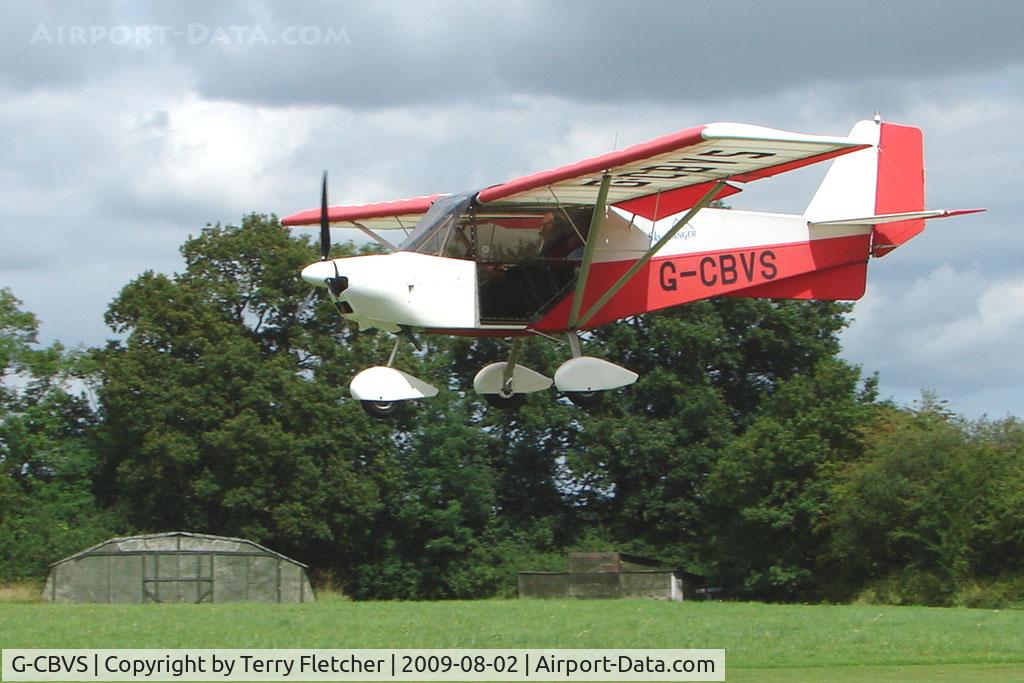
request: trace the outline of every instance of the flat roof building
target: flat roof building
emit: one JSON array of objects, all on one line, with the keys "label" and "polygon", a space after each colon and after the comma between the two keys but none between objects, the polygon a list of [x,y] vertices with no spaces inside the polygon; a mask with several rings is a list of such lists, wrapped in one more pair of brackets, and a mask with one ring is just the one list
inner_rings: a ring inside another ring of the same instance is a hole
[{"label": "flat roof building", "polygon": [[519,572],[517,579],[519,598],[559,598],[574,597],[590,599],[609,598],[647,598],[680,601],[687,595],[692,596],[696,587],[702,583],[703,577],[677,569],[666,568],[658,561],[618,552],[597,552],[593,553],[569,553],[568,558],[569,572]]}]

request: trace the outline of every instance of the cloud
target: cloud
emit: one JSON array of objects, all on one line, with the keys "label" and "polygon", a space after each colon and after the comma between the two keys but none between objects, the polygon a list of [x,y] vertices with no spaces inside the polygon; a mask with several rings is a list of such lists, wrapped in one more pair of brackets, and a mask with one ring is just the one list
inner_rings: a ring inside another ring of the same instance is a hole
[{"label": "cloud", "polygon": [[181,56],[203,66],[196,70],[198,90],[206,96],[276,105],[284,103],[315,103],[357,108],[492,100],[517,95],[558,97],[580,102],[713,102],[724,98],[758,96],[823,84],[857,82],[873,91],[887,90],[887,100],[900,93],[908,80],[925,80],[950,73],[965,74],[1021,61],[1016,27],[1024,23],[1024,6],[1014,2],[990,2],[972,6],[957,2],[865,2],[843,5],[810,1],[778,3],[651,2],[640,5],[607,1],[577,4],[444,2],[408,4],[266,6],[261,18],[275,36],[288,25],[345,26],[352,43],[302,46],[266,45],[240,46],[213,59],[197,49]]},{"label": "cloud", "polygon": [[[169,3],[87,12],[69,6],[18,6],[5,29],[5,50],[31,61],[6,72],[6,78],[20,85],[56,84],[96,78],[143,63],[173,62],[187,69],[201,97],[269,106],[326,105],[360,109],[460,102],[482,106],[516,95],[563,98],[588,103],[620,101],[710,103],[735,97],[760,97],[788,90],[841,83],[885,93],[886,101],[899,97],[910,81],[973,74],[1020,62],[1018,27],[1024,24],[1024,4],[1010,0],[966,4],[955,0],[867,1],[851,4],[822,3],[809,0],[780,3],[723,3],[706,1],[625,3],[604,0],[582,4],[517,0],[498,5],[465,0],[422,3]],[[83,46],[28,44],[41,25],[52,35],[78,25],[107,31],[107,37]],[[158,34],[113,45],[109,33],[117,27],[159,29]]]},{"label": "cloud", "polygon": [[870,282],[866,297],[854,307],[854,322],[843,335],[844,355],[870,372],[880,371],[884,391],[890,392],[900,401],[911,401],[924,389],[934,389],[943,397],[952,399],[956,408],[974,415],[997,411],[981,397],[998,394],[1014,398],[1003,404],[1003,410],[1024,415],[1024,397],[1018,390],[1024,383],[1024,357],[1020,353],[1020,344],[1024,334],[1024,275],[993,281],[978,264],[961,270],[946,263],[937,266],[925,276],[915,279],[907,289],[899,289],[888,283]]}]

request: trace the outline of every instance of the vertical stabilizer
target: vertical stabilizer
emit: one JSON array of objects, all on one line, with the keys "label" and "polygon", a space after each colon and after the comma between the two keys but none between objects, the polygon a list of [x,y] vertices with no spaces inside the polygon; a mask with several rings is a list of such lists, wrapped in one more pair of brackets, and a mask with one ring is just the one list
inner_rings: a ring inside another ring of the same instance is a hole
[{"label": "vertical stabilizer", "polygon": [[[808,222],[820,223],[891,214],[920,211],[924,210],[924,181],[922,136],[919,128],[875,121],[859,121],[850,132],[850,140],[873,146],[835,159],[804,214]],[[914,219],[877,225],[873,228],[872,255],[882,256],[922,231],[924,227],[924,219]]]},{"label": "vertical stabilizer", "polygon": [[874,215],[875,209],[879,162],[879,141],[883,124],[870,120],[864,120],[855,124],[849,135],[851,141],[872,146],[835,159],[805,212],[806,219],[810,222],[819,222]]}]

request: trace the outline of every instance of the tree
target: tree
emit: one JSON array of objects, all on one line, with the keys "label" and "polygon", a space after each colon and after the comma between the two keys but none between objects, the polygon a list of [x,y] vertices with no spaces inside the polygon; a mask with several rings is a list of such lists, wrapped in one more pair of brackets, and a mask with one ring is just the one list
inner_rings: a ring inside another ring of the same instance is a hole
[{"label": "tree", "polygon": [[275,220],[253,215],[240,226],[210,226],[182,247],[187,269],[174,277],[145,273],[123,289],[107,313],[108,324],[125,339],[96,354],[104,372],[99,394],[104,416],[104,500],[127,505],[135,525],[150,530],[180,528],[249,537],[314,563],[330,564],[340,544],[366,545],[378,501],[373,462],[393,448],[387,429],[370,421],[352,402],[342,400],[341,376],[348,375],[354,358],[361,363],[365,341],[339,345],[339,338],[357,336],[337,324],[337,316],[323,301],[317,302],[295,273],[316,256],[307,242],[294,239]]},{"label": "tree", "polygon": [[732,299],[726,297],[650,314],[599,329],[590,335],[588,352],[603,356],[641,374],[636,385],[607,399],[602,409],[580,416],[580,434],[567,457],[576,482],[586,482],[591,493],[585,501],[610,534],[613,544],[702,571],[711,571],[701,558],[707,558],[709,510],[708,478],[723,454],[752,421],[757,410],[788,380],[812,372],[818,364],[833,357],[838,351],[837,334],[844,324],[845,305],[830,303]]},{"label": "tree", "polygon": [[[1017,420],[967,422],[949,413],[934,397],[927,396],[916,410],[885,409],[865,432],[865,456],[848,466],[834,483],[834,506],[827,522],[832,532],[828,551],[832,596],[842,600],[863,592],[883,601],[945,605],[955,602],[957,594],[976,582],[989,583],[1019,574],[1024,568],[1024,430]],[[1024,598],[1018,583],[1014,599]]]},{"label": "tree", "polygon": [[[382,362],[391,348],[386,335],[360,333],[342,323],[331,305],[298,279],[300,268],[317,257],[308,243],[293,238],[273,219],[251,215],[239,226],[211,226],[184,244],[185,272],[170,277],[147,272],[125,287],[107,312],[108,324],[124,338],[96,355],[104,374],[99,393],[104,416],[104,500],[131,510],[133,524],[151,530],[178,528],[248,537],[295,556],[319,570],[331,570],[356,597],[465,597],[489,594],[488,568],[505,560],[488,552],[487,539],[499,538],[491,444],[475,430],[474,404],[455,392],[400,415],[394,424],[372,421],[346,393],[347,382],[359,369]],[[403,345],[397,363],[417,374],[446,373],[450,361],[444,339],[431,339],[431,354],[420,354]]]},{"label": "tree", "polygon": [[92,479],[97,461],[93,436],[97,418],[81,386],[85,372],[82,353],[65,351],[58,343],[46,349],[35,349],[39,324],[34,315],[21,309],[21,304],[8,289],[0,290],[0,357],[4,381],[0,385],[0,580],[42,576],[48,564],[105,538],[125,527],[117,512],[99,509],[92,492]]},{"label": "tree", "polygon": [[1,288],[0,293],[0,409],[8,409],[16,395],[15,390],[7,384],[10,378],[26,369],[32,346],[37,340],[38,322],[34,315],[21,309],[22,304],[8,288]]},{"label": "tree", "polygon": [[[518,411],[489,410],[470,389],[471,378],[482,365],[507,356],[502,341],[424,336],[429,350],[421,354],[402,344],[397,365],[447,388],[437,399],[410,406],[392,423],[372,422],[344,392],[355,372],[386,359],[391,343],[385,335],[361,333],[345,326],[324,298],[312,298],[296,273],[317,255],[308,243],[291,238],[272,218],[249,216],[238,226],[211,226],[182,246],[186,270],[170,277],[147,272],[125,287],[106,315],[109,325],[124,338],[95,355],[104,377],[99,392],[103,418],[102,500],[132,510],[132,523],[146,529],[184,528],[249,536],[338,575],[352,594],[361,597],[468,597],[488,594],[526,557],[543,557],[579,543],[601,542],[690,565],[705,554],[709,516],[708,480],[719,458],[782,388],[835,356],[844,307],[832,304],[721,299],[645,316],[588,333],[588,351],[641,372],[638,385],[610,396],[591,413],[548,395],[532,395]],[[567,354],[545,340],[530,340],[522,362],[551,376]]]},{"label": "tree", "polygon": [[823,360],[810,375],[796,375],[781,383],[776,392],[762,403],[750,427],[721,453],[713,468],[705,491],[710,508],[711,549],[721,581],[738,593],[776,600],[813,599],[823,578],[816,575],[822,548],[829,538],[823,522],[832,504],[830,486],[839,467],[860,457],[861,447],[857,429],[872,411],[873,386],[858,391],[859,372],[839,360]]}]

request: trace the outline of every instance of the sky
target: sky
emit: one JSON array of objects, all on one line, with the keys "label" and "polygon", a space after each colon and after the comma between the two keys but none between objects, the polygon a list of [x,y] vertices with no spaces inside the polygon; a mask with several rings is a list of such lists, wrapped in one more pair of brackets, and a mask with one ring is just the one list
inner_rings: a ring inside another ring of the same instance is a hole
[{"label": "sky", "polygon": [[[930,223],[925,233],[869,267],[867,294],[856,305],[842,339],[844,358],[880,376],[882,396],[910,405],[925,389],[948,401],[949,408],[968,417],[1024,416],[1024,248],[1020,121],[1024,121],[1024,2],[923,0],[670,2],[534,1],[406,2],[39,2],[5,3],[0,35],[0,287],[8,287],[41,322],[40,341],[93,346],[113,336],[102,316],[121,288],[148,269],[170,274],[184,268],[177,248],[209,223],[237,223],[249,212],[288,214],[317,205],[321,169],[330,169],[332,203],[357,203],[477,188],[707,122],[736,121],[813,134],[845,135],[856,121],[880,113],[885,120],[919,126],[924,130],[928,208],[989,208],[986,213]],[[802,212],[827,168],[821,165],[757,183],[729,201],[734,208]]]}]

